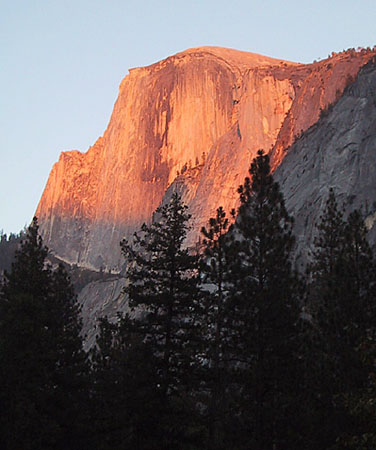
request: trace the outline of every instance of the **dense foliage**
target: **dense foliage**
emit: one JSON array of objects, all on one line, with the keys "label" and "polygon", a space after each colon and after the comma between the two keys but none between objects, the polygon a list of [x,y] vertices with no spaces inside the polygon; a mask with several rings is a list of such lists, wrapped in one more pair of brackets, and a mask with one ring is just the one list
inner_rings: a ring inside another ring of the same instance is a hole
[{"label": "dense foliage", "polygon": [[21,241],[24,237],[24,232],[17,234],[10,233],[9,236],[0,231],[0,275],[4,271],[10,271],[12,262],[13,262],[17,248],[19,247]]},{"label": "dense foliage", "polygon": [[117,322],[99,319],[96,345],[87,353],[83,352],[79,310],[70,282],[63,267],[53,268],[47,263],[47,250],[40,239],[36,218],[27,230],[10,271],[5,273],[0,298],[0,449],[112,449],[160,450],[177,449],[275,450],[374,449],[376,444],[376,385],[374,371],[376,354],[375,261],[367,240],[367,232],[360,211],[353,211],[346,220],[331,189],[317,228],[309,266],[304,277],[295,273],[291,265],[294,246],[293,220],[287,213],[279,187],[271,175],[268,156],[260,151],[250,166],[250,176],[239,189],[240,207],[228,217],[221,207],[202,230],[203,239],[197,250],[187,249],[184,244],[191,217],[178,194],[157,210],[152,224],[143,226],[131,242],[121,242],[127,269],[127,279],[124,295],[128,298],[129,314],[119,314]]},{"label": "dense foliage", "polygon": [[47,252],[38,233],[38,225],[35,218],[27,231],[25,238],[16,254],[10,273],[5,273],[5,279],[2,285],[0,299],[0,400],[1,404],[0,431],[1,449],[39,449],[43,448],[70,449],[81,448],[81,441],[86,439],[87,433],[84,406],[87,402],[88,384],[88,367],[86,354],[82,351],[82,341],[79,335],[81,326],[74,294],[64,269],[60,267],[53,271],[46,262]]}]

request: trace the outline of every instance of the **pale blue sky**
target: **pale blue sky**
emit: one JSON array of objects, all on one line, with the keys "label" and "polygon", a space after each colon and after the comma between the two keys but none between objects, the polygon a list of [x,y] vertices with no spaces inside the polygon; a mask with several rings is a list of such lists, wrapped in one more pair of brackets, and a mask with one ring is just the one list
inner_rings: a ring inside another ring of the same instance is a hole
[{"label": "pale blue sky", "polygon": [[105,130],[116,98],[120,82],[131,67],[148,65],[187,48],[205,45],[223,46],[301,62],[311,62],[315,59],[324,58],[333,51],[339,51],[351,47],[376,45],[376,0],[266,0],[262,1],[246,0],[154,0],[0,0],[0,147],[1,165],[0,188],[0,230],[17,232],[31,220],[53,164],[57,161],[61,151],[75,149],[86,151]]}]

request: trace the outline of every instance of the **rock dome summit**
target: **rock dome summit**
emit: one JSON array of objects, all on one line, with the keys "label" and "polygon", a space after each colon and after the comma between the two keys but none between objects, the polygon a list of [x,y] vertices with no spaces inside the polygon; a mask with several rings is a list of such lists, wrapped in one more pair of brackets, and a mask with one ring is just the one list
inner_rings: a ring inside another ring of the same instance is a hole
[{"label": "rock dome summit", "polygon": [[44,241],[56,257],[70,264],[90,269],[119,271],[122,264],[119,243],[123,237],[131,236],[143,222],[150,222],[154,211],[171,191],[179,189],[195,221],[189,235],[189,245],[196,242],[200,229],[220,204],[228,211],[237,205],[237,188],[247,174],[250,162],[260,147],[270,154],[274,170],[280,165],[293,142],[303,133],[318,121],[319,117],[341,98],[346,87],[355,80],[359,71],[374,55],[373,51],[345,51],[320,62],[301,64],[241,51],[216,47],[199,47],[182,52],[146,67],[132,69],[121,83],[117,100],[106,131],[86,153],[75,151],[63,152],[51,171],[48,181],[36,211]]}]

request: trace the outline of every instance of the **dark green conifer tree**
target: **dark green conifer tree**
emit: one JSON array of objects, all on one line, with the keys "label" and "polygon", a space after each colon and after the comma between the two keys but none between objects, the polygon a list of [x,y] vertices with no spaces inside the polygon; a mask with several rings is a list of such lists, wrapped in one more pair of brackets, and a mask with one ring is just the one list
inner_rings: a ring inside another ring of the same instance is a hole
[{"label": "dark green conifer tree", "polygon": [[[311,280],[310,297],[314,328],[313,339],[315,343],[315,363],[311,366],[312,382],[311,389],[315,398],[312,421],[316,424],[313,428],[312,448],[333,446],[343,434],[356,435],[362,426],[360,417],[356,418],[351,412],[349,399],[365,388],[373,365],[361,349],[368,349],[373,346],[372,342],[373,330],[375,326],[375,294],[375,267],[373,257],[366,238],[367,233],[360,211],[351,212],[346,222],[338,207],[333,190],[330,190],[329,197],[318,227],[318,236],[315,240],[315,248],[310,269]],[[322,430],[318,435],[317,429]]]},{"label": "dark green conifer tree", "polygon": [[238,212],[237,219],[231,232],[236,260],[231,264],[232,288],[230,315],[233,336],[231,338],[233,357],[238,381],[239,411],[234,416],[238,421],[239,436],[243,438],[235,448],[272,449],[296,448],[298,440],[297,412],[298,398],[298,335],[299,307],[296,292],[296,278],[291,269],[290,255],[294,242],[292,231],[293,221],[286,211],[283,198],[278,185],[274,180],[270,172],[269,157],[260,150],[250,166],[250,176],[239,189],[241,203]]},{"label": "dark green conifer tree", "polygon": [[158,389],[158,375],[155,371],[155,358],[148,342],[142,341],[139,333],[134,333],[132,321],[128,315],[119,315],[117,323],[110,323],[105,317],[99,321],[99,332],[95,346],[91,351],[93,383],[93,426],[97,450],[114,450],[128,448],[136,450],[158,450],[163,439],[163,435],[159,422],[164,407],[160,389]]},{"label": "dark green conifer tree", "polygon": [[308,355],[308,369],[305,374],[307,390],[310,394],[309,403],[311,426],[308,431],[307,440],[310,449],[321,447],[328,448],[337,432],[333,430],[332,423],[333,417],[333,382],[328,381],[327,376],[332,379],[332,368],[327,357],[328,352],[325,348],[328,344],[322,330],[334,329],[337,325],[333,322],[335,314],[331,311],[337,307],[333,299],[340,297],[338,279],[340,275],[339,264],[344,246],[344,224],[343,214],[339,209],[333,190],[330,189],[326,205],[317,227],[317,235],[314,240],[314,249],[312,253],[312,261],[308,267],[308,274],[310,279],[308,308],[313,317],[307,344],[311,351]]},{"label": "dark green conifer tree", "polygon": [[126,292],[129,296],[129,305],[134,311],[132,327],[141,337],[143,342],[148,342],[155,359],[155,370],[159,377],[158,383],[162,398],[166,406],[166,413],[160,416],[160,425],[164,432],[164,440],[160,448],[182,448],[183,443],[188,446],[191,439],[190,433],[198,433],[198,426],[194,424],[195,412],[195,401],[193,397],[198,379],[198,367],[201,342],[199,336],[200,295],[198,271],[198,258],[190,253],[183,245],[187,232],[190,216],[178,193],[173,195],[169,203],[157,209],[154,222],[149,226],[144,224],[141,229],[141,233],[135,234],[135,244],[131,247],[126,241],[121,243],[122,249],[128,263]]},{"label": "dark green conifer tree", "polygon": [[5,275],[5,280],[1,288],[0,303],[0,378],[1,390],[0,397],[2,414],[0,418],[2,449],[68,449],[82,448],[85,438],[86,416],[84,406],[86,401],[88,368],[85,354],[82,349],[82,340],[79,335],[81,324],[78,315],[79,311],[73,292],[66,274],[62,267],[53,272],[46,262],[47,250],[39,236],[37,220],[34,218],[18,251],[10,273]]},{"label": "dark green conifer tree", "polygon": [[201,231],[204,236],[202,262],[203,301],[204,309],[203,322],[205,349],[203,361],[205,361],[203,368],[205,387],[207,391],[207,421],[208,427],[207,448],[218,450],[228,448],[231,440],[227,439],[225,425],[229,415],[232,414],[228,393],[231,382],[231,367],[230,354],[227,347],[229,340],[229,325],[228,321],[229,311],[229,274],[228,269],[232,257],[229,236],[229,222],[222,207],[218,207],[216,217],[210,219],[208,228],[203,227]]}]

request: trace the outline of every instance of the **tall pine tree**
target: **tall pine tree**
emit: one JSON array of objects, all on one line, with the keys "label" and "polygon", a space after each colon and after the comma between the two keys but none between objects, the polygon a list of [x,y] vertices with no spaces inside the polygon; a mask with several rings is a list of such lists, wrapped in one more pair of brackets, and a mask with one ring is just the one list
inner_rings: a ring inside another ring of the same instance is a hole
[{"label": "tall pine tree", "polygon": [[230,304],[229,299],[229,267],[233,256],[229,236],[229,221],[223,208],[219,206],[215,217],[210,219],[208,228],[203,227],[201,231],[204,237],[203,242],[202,268],[203,296],[203,326],[204,356],[203,375],[204,383],[207,394],[207,421],[208,427],[207,448],[219,450],[229,448],[229,441],[226,437],[225,425],[232,411],[228,393],[232,380],[232,373],[230,357],[231,355],[228,348],[229,338],[229,325],[228,321]]},{"label": "tall pine tree", "polygon": [[296,414],[298,346],[297,325],[299,318],[299,307],[296,294],[296,279],[291,268],[290,256],[294,241],[292,233],[292,221],[285,208],[283,198],[278,185],[274,180],[270,172],[269,157],[260,150],[250,166],[250,176],[239,189],[240,201],[237,218],[231,233],[234,251],[238,258],[232,263],[231,274],[233,283],[230,316],[232,323],[232,351],[237,374],[239,402],[238,423],[243,439],[239,443],[239,448],[270,449],[293,449],[297,442]]},{"label": "tall pine tree", "polygon": [[166,411],[166,415],[160,417],[161,427],[165,430],[163,448],[177,448],[184,440],[188,443],[190,439],[188,435],[195,426],[191,425],[194,415],[194,401],[192,397],[198,378],[198,363],[197,356],[200,351],[199,327],[200,291],[198,285],[198,259],[187,250],[184,246],[190,216],[179,195],[174,193],[169,203],[157,209],[155,216],[156,220],[149,226],[143,225],[140,233],[135,233],[135,244],[131,246],[123,240],[121,246],[128,263],[127,277],[128,281],[126,292],[129,296],[129,304],[134,311],[133,330],[141,336],[143,341],[148,342],[155,359],[155,370],[159,377],[159,387],[163,401],[170,409]]},{"label": "tall pine tree", "polygon": [[93,390],[93,431],[97,450],[119,450],[125,448],[130,448],[136,450],[158,450],[163,439],[163,434],[159,422],[164,410],[163,399],[158,385],[159,377],[155,370],[156,363],[155,358],[148,342],[143,341],[139,333],[134,333],[131,319],[126,315],[120,315],[117,322],[111,324],[106,318],[102,318],[99,323],[99,333],[94,347],[91,351]]},{"label": "tall pine tree", "polygon": [[375,300],[375,266],[372,253],[366,238],[367,232],[360,211],[353,211],[345,221],[338,205],[332,188],[318,227],[318,235],[314,242],[315,246],[310,272],[311,280],[310,297],[314,328],[313,339],[316,344],[315,358],[316,364],[312,365],[311,372],[315,374],[311,388],[315,398],[313,421],[320,430],[320,434],[315,433],[311,440],[313,444],[312,448],[332,446],[344,434],[356,435],[363,427],[361,418],[351,413],[350,400],[357,396],[359,391],[364,391],[373,366],[373,360],[362,349],[374,348]]},{"label": "tall pine tree", "polygon": [[6,273],[0,296],[0,378],[1,392],[0,397],[2,413],[0,421],[1,429],[2,449],[38,449],[42,448],[65,449],[82,448],[85,438],[86,417],[84,407],[86,401],[88,368],[85,354],[82,349],[82,340],[79,335],[81,328],[79,313],[74,294],[64,269],[60,267],[54,273],[46,262],[47,252],[38,233],[38,224],[35,217],[18,251],[10,273]]}]

